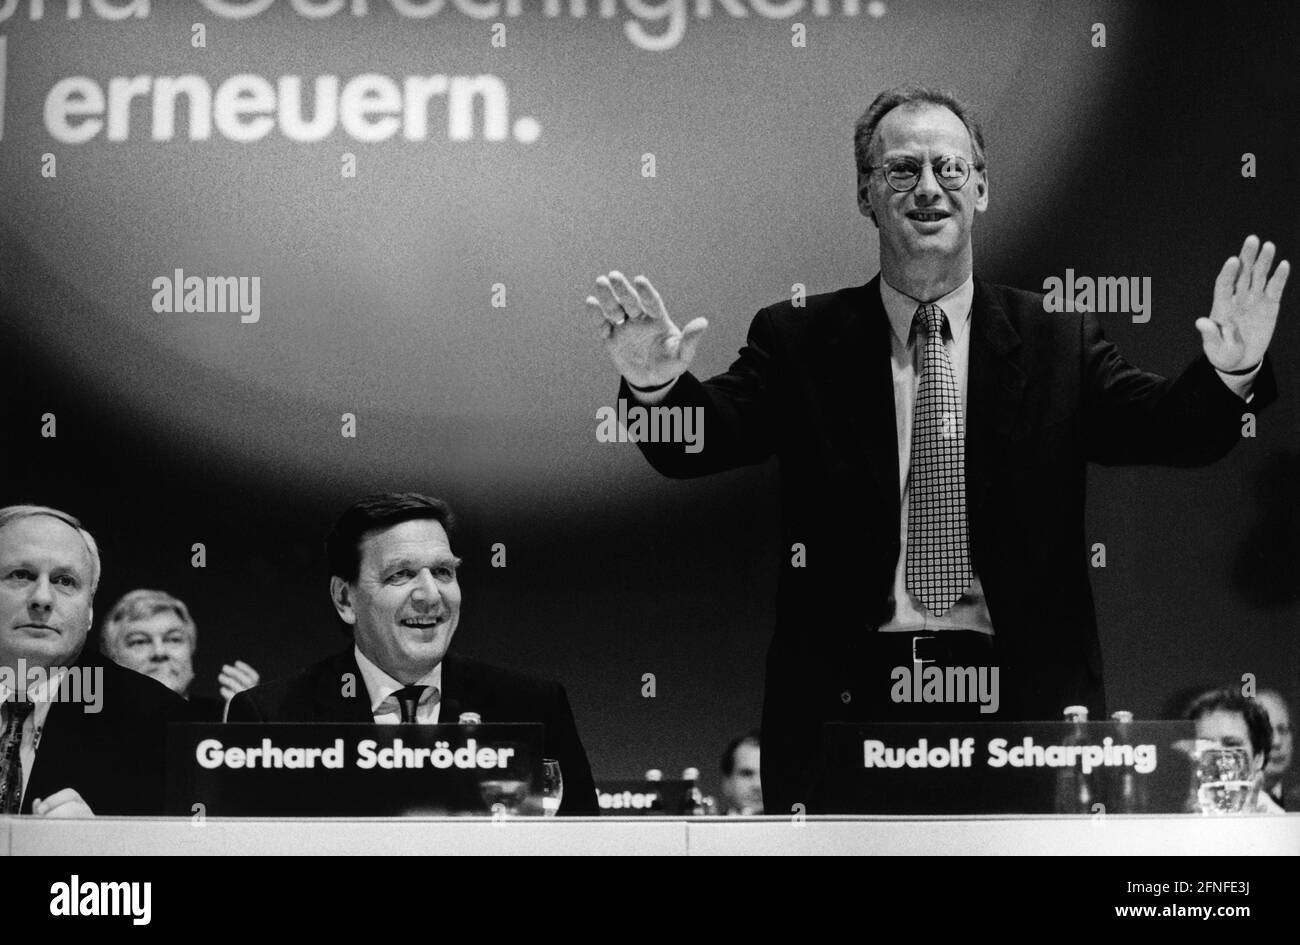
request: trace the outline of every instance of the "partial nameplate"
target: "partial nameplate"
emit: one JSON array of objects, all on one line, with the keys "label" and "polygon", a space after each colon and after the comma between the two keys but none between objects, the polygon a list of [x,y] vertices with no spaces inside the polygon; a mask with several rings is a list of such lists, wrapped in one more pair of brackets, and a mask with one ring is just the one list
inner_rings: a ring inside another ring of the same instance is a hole
[{"label": "partial nameplate", "polygon": [[841,814],[1107,814],[1184,812],[1196,809],[1194,724],[1190,722],[1087,722],[1082,732],[1071,722],[828,723],[824,727],[822,765],[814,798],[815,812]]},{"label": "partial nameplate", "polygon": [[437,725],[337,723],[214,724],[174,723],[168,727],[167,811],[175,815],[295,817],[302,816],[440,816],[470,814],[541,815],[543,726],[537,723],[441,724]]},{"label": "partial nameplate", "polygon": [[689,782],[682,780],[667,780],[620,779],[597,781],[597,797],[601,815],[626,816],[681,816],[687,814]]}]

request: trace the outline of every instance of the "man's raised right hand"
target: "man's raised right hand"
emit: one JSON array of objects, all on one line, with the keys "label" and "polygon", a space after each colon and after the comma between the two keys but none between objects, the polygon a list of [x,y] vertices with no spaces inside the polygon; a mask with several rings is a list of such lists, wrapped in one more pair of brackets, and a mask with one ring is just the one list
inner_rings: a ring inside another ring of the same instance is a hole
[{"label": "man's raised right hand", "polygon": [[586,297],[588,312],[598,319],[598,333],[621,375],[634,387],[655,387],[669,383],[688,370],[699,341],[708,325],[706,318],[696,317],[681,330],[671,321],[657,291],[644,276],[638,276],[630,283],[621,272],[613,271],[596,279],[596,295]]}]

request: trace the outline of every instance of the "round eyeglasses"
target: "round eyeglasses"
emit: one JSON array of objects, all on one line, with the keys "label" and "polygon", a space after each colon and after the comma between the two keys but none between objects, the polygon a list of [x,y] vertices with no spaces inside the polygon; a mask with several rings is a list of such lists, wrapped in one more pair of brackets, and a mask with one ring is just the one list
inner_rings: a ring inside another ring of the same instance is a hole
[{"label": "round eyeglasses", "polygon": [[927,163],[931,166],[936,180],[942,188],[951,191],[959,190],[968,182],[972,167],[983,171],[984,164],[972,164],[964,158],[956,155],[945,155],[931,162],[923,162],[913,157],[901,157],[892,159],[882,164],[868,167],[869,171],[884,169],[886,183],[896,192],[908,192],[915,188],[921,177],[922,169]]}]

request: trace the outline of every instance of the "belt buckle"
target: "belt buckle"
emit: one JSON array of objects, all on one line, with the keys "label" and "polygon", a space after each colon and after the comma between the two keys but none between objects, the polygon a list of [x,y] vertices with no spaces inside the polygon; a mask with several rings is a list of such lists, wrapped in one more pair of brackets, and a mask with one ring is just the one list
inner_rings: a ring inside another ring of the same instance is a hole
[{"label": "belt buckle", "polygon": [[936,635],[931,633],[912,635],[911,643],[912,657],[913,664],[935,663],[936,659],[924,659],[918,655],[918,642],[926,640],[932,641],[937,639]]}]

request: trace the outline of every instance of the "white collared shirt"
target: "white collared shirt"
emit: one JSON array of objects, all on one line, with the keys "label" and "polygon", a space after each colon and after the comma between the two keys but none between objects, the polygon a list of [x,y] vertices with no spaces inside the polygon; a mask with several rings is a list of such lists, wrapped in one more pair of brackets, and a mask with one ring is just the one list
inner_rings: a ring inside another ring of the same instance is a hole
[{"label": "white collared shirt", "polygon": [[[906,587],[906,561],[910,496],[910,460],[914,408],[921,375],[924,344],[918,343],[913,327],[915,313],[921,302],[900,292],[886,282],[882,276],[880,280],[881,298],[891,326],[891,360],[899,467],[900,499],[900,549],[891,593],[892,615],[878,630],[888,632],[916,632],[926,630],[972,630],[989,634],[994,632],[978,573],[962,597],[942,616],[933,615]],[[944,339],[958,389],[964,418],[967,410],[967,387],[974,279],[969,276],[959,287],[931,303],[940,306],[947,317],[948,329]]]},{"label": "white collared shirt", "polygon": [[[371,712],[377,724],[395,724],[401,722],[400,708],[393,694],[406,687],[381,669],[354,644],[354,655],[369,697]],[[413,684],[427,687],[416,708],[416,721],[420,724],[437,724],[440,716],[442,667],[441,662]]]}]

